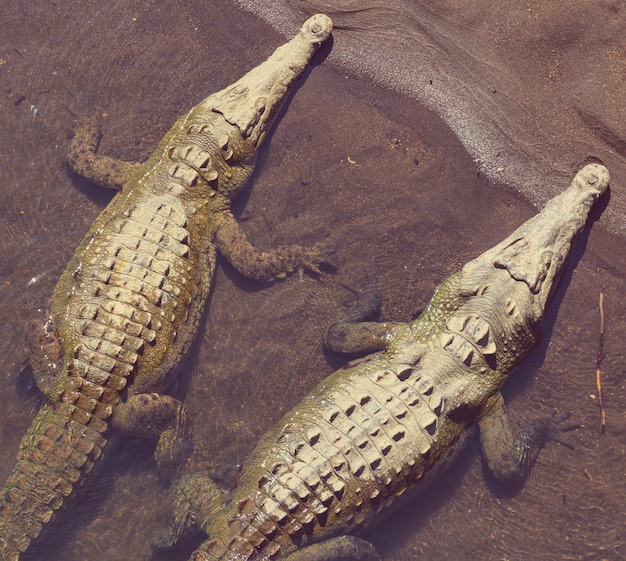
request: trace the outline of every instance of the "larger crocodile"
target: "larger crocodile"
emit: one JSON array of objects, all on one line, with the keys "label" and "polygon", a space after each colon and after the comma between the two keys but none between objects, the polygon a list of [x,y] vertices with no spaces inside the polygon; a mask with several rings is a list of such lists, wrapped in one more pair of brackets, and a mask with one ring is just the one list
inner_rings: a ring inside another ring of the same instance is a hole
[{"label": "larger crocodile", "polygon": [[218,250],[246,277],[267,281],[300,267],[316,271],[324,260],[319,247],[283,246],[261,254],[252,247],[228,208],[254,170],[254,156],[292,86],[304,71],[320,44],[330,36],[332,21],[320,13],[307,20],[296,37],[276,50],[269,59],[227,88],[204,99],[173,125],[150,158],[141,165],[96,155],[99,131],[90,125],[77,131],[67,155],[70,167],[101,185],[120,189],[81,242],[54,290],[46,317],[35,337],[33,364],[36,382],[47,398],[20,444],[17,462],[0,495],[0,559],[16,561],[69,498],[73,497],[102,455],[112,429],[139,436],[158,437],[155,455],[162,473],[169,473],[182,459],[189,430],[187,414],[179,401],[162,393],[173,380],[194,339],[209,290]]},{"label": "larger crocodile", "polygon": [[537,339],[541,318],[563,274],[572,243],[585,224],[594,202],[608,188],[609,172],[599,164],[588,164],[577,174],[570,186],[506,239],[467,264],[439,286],[421,316],[409,323],[342,322],[328,331],[331,345],[334,349],[380,351],[343,367],[322,382],[262,438],[246,463],[235,491],[226,497],[206,475],[184,477],[175,496],[175,524],[167,539],[173,541],[197,524],[209,538],[191,556],[192,561],[377,561],[379,557],[370,543],[349,534],[369,522],[401,496],[411,496],[452,460],[472,425],[479,424],[484,457],[497,479],[523,481],[544,444],[569,428],[556,413],[528,424],[516,441],[509,426],[500,390],[509,373],[531,350]]}]

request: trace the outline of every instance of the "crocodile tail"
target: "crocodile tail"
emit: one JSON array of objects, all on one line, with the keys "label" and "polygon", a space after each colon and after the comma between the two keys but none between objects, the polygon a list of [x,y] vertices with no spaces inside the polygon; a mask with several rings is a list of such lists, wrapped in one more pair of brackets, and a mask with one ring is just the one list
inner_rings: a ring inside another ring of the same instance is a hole
[{"label": "crocodile tail", "polygon": [[68,403],[68,394],[75,393],[84,398],[83,394],[65,390],[62,401],[42,406],[20,444],[17,462],[0,495],[0,558],[4,561],[17,561],[21,553],[27,549],[31,541],[39,535],[44,525],[52,519],[55,513],[78,489],[99,458],[103,457],[102,450],[107,441],[103,435],[109,423],[80,407],[80,402]]}]

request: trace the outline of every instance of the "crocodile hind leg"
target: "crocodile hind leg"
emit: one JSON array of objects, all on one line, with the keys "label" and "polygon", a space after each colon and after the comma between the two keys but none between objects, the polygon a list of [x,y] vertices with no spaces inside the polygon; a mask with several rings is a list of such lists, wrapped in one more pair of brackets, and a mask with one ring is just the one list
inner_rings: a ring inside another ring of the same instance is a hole
[{"label": "crocodile hind leg", "polygon": [[125,402],[117,404],[112,419],[112,424],[114,428],[127,435],[154,438],[158,438],[155,456],[160,473],[167,478],[174,474],[176,470],[189,453],[190,432],[191,426],[188,414],[181,402],[171,396],[155,393],[130,395]]},{"label": "crocodile hind leg", "polygon": [[354,536],[341,536],[307,546],[287,557],[285,561],[380,561],[380,557],[372,545],[365,540]]},{"label": "crocodile hind leg", "polygon": [[180,539],[192,535],[198,531],[204,531],[205,536],[208,530],[207,523],[226,511],[226,497],[207,473],[194,473],[180,478],[173,486],[169,503],[169,515],[170,519],[169,526],[163,535],[158,538],[152,545],[154,550],[171,548],[178,543]]},{"label": "crocodile hind leg", "polygon": [[520,483],[525,479],[535,462],[541,449],[548,441],[553,440],[568,445],[558,438],[561,433],[578,428],[578,425],[561,425],[562,422],[569,418],[569,413],[559,416],[554,412],[549,416],[537,419],[526,425],[515,441],[502,396],[498,393],[495,403],[490,411],[479,421],[480,437],[483,455],[489,469],[496,479],[513,483]]},{"label": "crocodile hind leg", "polygon": [[121,190],[123,186],[128,180],[132,173],[136,171],[142,164],[122,161],[96,153],[101,136],[101,132],[94,119],[89,119],[76,130],[67,152],[67,161],[70,168],[76,173],[90,180],[100,186],[117,190]]}]

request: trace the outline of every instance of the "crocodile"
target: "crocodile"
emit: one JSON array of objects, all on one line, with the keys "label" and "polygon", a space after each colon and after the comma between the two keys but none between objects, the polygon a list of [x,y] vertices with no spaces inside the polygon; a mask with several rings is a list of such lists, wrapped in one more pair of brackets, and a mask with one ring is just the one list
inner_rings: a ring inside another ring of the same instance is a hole
[{"label": "crocodile", "polygon": [[182,476],[173,493],[172,525],[158,546],[166,547],[199,528],[207,537],[191,556],[191,561],[379,561],[373,545],[352,533],[371,523],[381,511],[410,498],[450,463],[475,424],[479,427],[483,456],[495,479],[522,484],[547,440],[560,440],[560,433],[577,427],[563,423],[570,415],[553,413],[529,423],[515,440],[500,390],[511,370],[527,356],[538,339],[542,317],[563,275],[573,242],[585,225],[594,202],[608,189],[609,175],[605,167],[595,162],[580,169],[569,187],[503,241],[468,263],[442,283],[418,318],[410,322],[341,321],[330,328],[325,339],[332,350],[373,353],[354,361],[329,376],[262,437],[244,465],[236,488],[228,495],[205,473]]},{"label": "crocodile", "polygon": [[308,19],[297,35],[235,83],[201,101],[174,124],[145,163],[122,162],[96,153],[101,133],[93,121],[77,129],[68,151],[69,168],[98,184],[119,190],[83,239],[56,285],[44,318],[33,331],[31,361],[35,382],[46,398],[19,446],[17,461],[0,495],[0,560],[17,561],[41,531],[74,496],[101,459],[112,432],[158,439],[154,456],[166,482],[188,452],[190,423],[181,402],[162,392],[172,383],[196,335],[213,276],[218,251],[244,276],[266,282],[298,269],[318,273],[327,256],[321,247],[283,246],[259,253],[247,239],[230,210],[231,202],[253,173],[255,155],[293,86],[309,65],[319,46],[331,35],[332,21],[319,13]]}]

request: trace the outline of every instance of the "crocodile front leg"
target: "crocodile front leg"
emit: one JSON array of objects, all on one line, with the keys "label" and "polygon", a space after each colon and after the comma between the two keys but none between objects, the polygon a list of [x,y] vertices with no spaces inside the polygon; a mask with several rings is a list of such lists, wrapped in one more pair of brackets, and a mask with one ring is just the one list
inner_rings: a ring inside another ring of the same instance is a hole
[{"label": "crocodile front leg", "polygon": [[94,119],[87,119],[75,132],[67,153],[67,162],[70,168],[77,174],[86,178],[100,186],[121,191],[123,186],[131,176],[142,164],[118,160],[110,157],[96,154],[101,136],[101,132]]},{"label": "crocodile front leg", "polygon": [[270,281],[275,278],[283,277],[297,268],[306,269],[319,274],[320,270],[318,264],[326,260],[322,258],[319,245],[305,247],[295,244],[282,246],[266,251],[260,252],[253,246],[230,211],[224,211],[220,219],[220,224],[217,234],[217,245],[222,255],[234,266],[237,271],[247,278],[262,281]]},{"label": "crocodile front leg", "polygon": [[578,424],[561,426],[562,422],[569,418],[569,413],[558,416],[555,411],[549,416],[540,418],[530,422],[524,428],[516,440],[510,425],[503,398],[501,394],[496,394],[493,409],[479,420],[480,438],[483,456],[491,473],[496,479],[512,483],[521,483],[528,475],[538,456],[540,451],[547,442],[551,440],[563,443],[559,438],[560,433],[579,428]]},{"label": "crocodile front leg", "polygon": [[387,343],[392,339],[394,330],[405,323],[366,321],[379,313],[381,302],[380,295],[377,288],[373,286],[363,291],[347,288],[356,295],[357,299],[353,310],[340,320],[329,327],[323,341],[325,348],[340,353],[367,354],[383,350],[387,347]]}]

